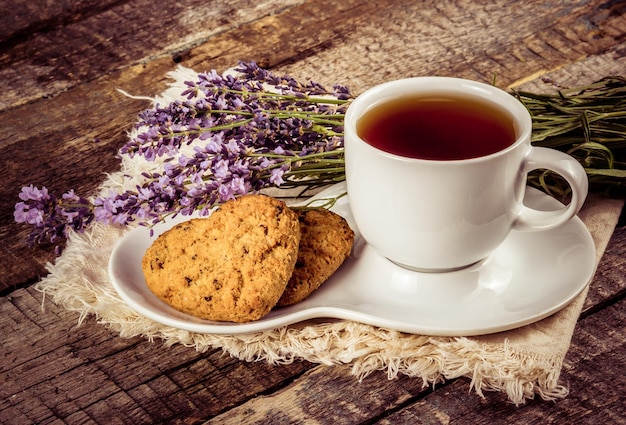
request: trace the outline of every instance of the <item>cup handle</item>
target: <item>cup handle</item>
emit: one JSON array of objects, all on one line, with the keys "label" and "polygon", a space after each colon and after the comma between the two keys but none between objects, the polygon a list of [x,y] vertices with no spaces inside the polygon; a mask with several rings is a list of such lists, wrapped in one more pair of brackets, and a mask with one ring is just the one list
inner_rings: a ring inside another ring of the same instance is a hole
[{"label": "cup handle", "polygon": [[570,203],[562,208],[550,211],[540,211],[522,205],[517,218],[512,225],[515,230],[529,231],[548,230],[556,227],[566,222],[576,215],[582,206],[586,198],[588,190],[588,179],[585,171],[579,162],[569,155],[554,149],[539,147],[531,147],[522,170],[524,176],[529,172],[536,169],[548,169],[561,175],[568,183],[571,188],[572,197]]}]

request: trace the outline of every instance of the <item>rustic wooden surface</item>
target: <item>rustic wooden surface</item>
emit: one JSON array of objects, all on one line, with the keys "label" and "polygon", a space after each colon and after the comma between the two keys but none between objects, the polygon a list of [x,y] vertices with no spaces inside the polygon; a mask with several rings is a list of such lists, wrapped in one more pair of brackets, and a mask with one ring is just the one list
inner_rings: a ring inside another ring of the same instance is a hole
[{"label": "rustic wooden surface", "polygon": [[415,75],[451,75],[498,83],[501,88],[536,78],[555,69],[564,83],[576,85],[610,73],[626,75],[626,1],[586,1],[478,2],[462,0],[440,2],[331,0],[208,1],[149,2],[145,0],[88,1],[68,0],[33,2],[0,0],[0,153],[3,175],[0,191],[0,235],[4,263],[0,271],[0,329],[3,336],[0,355],[0,423],[204,423],[334,423],[338,424],[455,423],[564,423],[625,423],[626,411],[623,400],[625,356],[626,227],[617,228],[595,276],[562,372],[562,381],[569,386],[570,396],[557,402],[532,401],[519,408],[508,403],[501,394],[487,393],[485,400],[468,391],[467,379],[452,380],[435,388],[422,388],[419,381],[403,377],[389,381],[383,373],[374,373],[358,384],[348,367],[326,367],[303,362],[279,366],[237,361],[216,350],[202,353],[180,346],[168,347],[139,338],[123,339],[91,318],[78,328],[76,316],[45,300],[30,286],[45,274],[45,263],[55,258],[50,247],[30,249],[23,245],[28,229],[13,223],[12,214],[20,186],[32,183],[46,186],[58,193],[73,188],[87,194],[99,185],[105,172],[117,170],[116,152],[146,102],[122,96],[117,88],[139,95],[154,95],[166,88],[166,73],[180,64],[198,70],[223,70],[241,60],[253,60],[268,68],[304,79],[347,84],[357,93],[381,81]]}]

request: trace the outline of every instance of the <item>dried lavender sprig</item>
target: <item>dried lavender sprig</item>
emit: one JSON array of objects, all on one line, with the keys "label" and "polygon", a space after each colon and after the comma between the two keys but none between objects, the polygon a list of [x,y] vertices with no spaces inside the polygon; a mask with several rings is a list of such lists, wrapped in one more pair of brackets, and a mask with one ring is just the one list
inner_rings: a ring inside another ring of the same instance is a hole
[{"label": "dried lavender sprig", "polygon": [[334,85],[332,91],[327,90],[320,84],[313,81],[304,84],[288,75],[277,76],[269,71],[260,67],[254,62],[248,63],[240,63],[236,71],[242,73],[247,80],[259,83],[266,83],[276,88],[289,90],[289,88],[294,88],[301,92],[305,92],[314,95],[329,95],[339,100],[347,100],[353,98],[347,86],[339,85]]},{"label": "dried lavender sprig", "polygon": [[[24,223],[34,226],[27,239],[27,244],[32,245],[48,241],[54,244],[59,243],[67,237],[68,229],[80,231],[90,225],[95,218],[91,204],[87,199],[77,196],[72,189],[65,193],[59,198],[48,192],[47,188],[38,188],[31,185],[22,188],[19,194],[20,201],[15,205],[14,214],[15,222]],[[60,254],[60,245],[56,245],[56,252]]]},{"label": "dried lavender sprig", "polygon": [[[147,110],[140,114],[137,126],[141,131],[119,151],[121,156],[142,155],[148,162],[164,156],[162,171],[143,174],[144,181],[134,189],[95,198],[91,202],[83,198],[73,199],[73,192],[58,199],[48,194],[47,188],[24,188],[22,196],[24,200],[16,205],[15,220],[36,226],[29,242],[37,243],[47,240],[53,243],[66,236],[70,229],[80,231],[92,221],[124,225],[134,221],[149,225],[158,222],[168,215],[194,213],[207,214],[212,207],[229,199],[268,187],[302,187],[306,190],[344,180],[342,123],[347,101],[351,97],[347,88],[337,85],[332,92],[315,83],[302,84],[289,77],[276,77],[252,64],[242,64],[239,70],[245,72],[244,78],[223,77],[214,72],[199,75],[197,82],[186,82],[187,88],[182,94],[188,98]],[[180,148],[193,143],[193,150],[183,152]],[[275,84],[272,92],[267,92],[266,84]]]},{"label": "dried lavender sprig", "polygon": [[[226,138],[246,139],[248,144],[258,147],[268,144],[273,145],[295,142],[306,145],[314,138],[341,134],[345,100],[329,98],[312,98],[310,93],[321,94],[330,93],[319,85],[304,86],[304,91],[295,92],[293,83],[274,88],[278,93],[268,92],[261,82],[285,79],[271,78],[271,73],[263,72],[261,81],[242,80],[229,76],[224,77],[214,72],[200,75],[197,82],[186,82],[187,88],[182,94],[188,100],[173,102],[163,108],[158,106],[141,114],[138,128],[147,127],[147,131],[142,132],[122,149],[122,153],[131,155],[140,154],[151,160],[164,155],[174,155],[182,145],[189,144],[198,139],[210,138],[212,133],[223,130]],[[248,65],[244,69],[249,72],[259,67]],[[347,97],[345,89],[340,89],[341,97]]]}]

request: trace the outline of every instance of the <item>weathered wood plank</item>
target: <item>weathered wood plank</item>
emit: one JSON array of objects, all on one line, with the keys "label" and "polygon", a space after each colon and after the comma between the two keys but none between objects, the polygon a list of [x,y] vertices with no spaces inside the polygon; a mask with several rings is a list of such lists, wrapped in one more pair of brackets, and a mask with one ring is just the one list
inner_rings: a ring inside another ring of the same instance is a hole
[{"label": "weathered wood plank", "polygon": [[588,294],[581,314],[584,316],[591,314],[599,309],[604,307],[606,303],[612,303],[626,296],[626,227],[621,227],[617,229],[608,245],[603,258],[604,263],[602,268],[598,268],[593,283],[592,289]]},{"label": "weathered wood plank", "polygon": [[85,16],[100,13],[115,4],[117,0],[107,0],[103,1],[95,0],[61,0],[30,2],[19,2],[8,0],[1,0],[0,9],[4,12],[0,19],[0,45],[4,49],[26,40],[36,33],[49,31],[57,27],[66,25],[84,18]]},{"label": "weathered wood plank", "polygon": [[[355,377],[350,375],[348,366],[318,366],[295,381],[289,387],[270,395],[256,398],[209,420],[206,424],[298,424],[302,423],[313,424],[344,424],[369,423],[371,419],[385,414],[386,410],[402,404],[413,398],[430,391],[423,388],[418,380],[403,376],[393,380],[388,380],[380,373],[376,373],[358,383]],[[341,400],[336,400],[336,394],[342,394]]]},{"label": "weathered wood plank", "polygon": [[[342,2],[326,0],[306,3],[210,37],[207,42],[185,53],[183,63],[200,71],[213,68],[224,69],[241,59],[259,61],[304,79],[316,79],[328,84],[335,82],[348,83],[357,91],[387,79],[424,74],[447,74],[487,80],[496,71],[503,87],[546,67],[553,68],[575,61],[582,56],[607,49],[616,39],[592,36],[598,30],[618,36],[615,29],[625,22],[622,14],[596,10],[595,4],[582,2],[571,10],[559,2],[548,2],[543,6],[552,13],[533,17],[536,5],[522,4],[515,8],[476,7],[473,2],[462,1],[440,4],[407,2],[399,7],[394,1],[388,5],[354,0]],[[111,73],[97,80],[83,84],[56,96],[6,111],[0,115],[3,131],[0,137],[0,157],[5,165],[4,183],[0,189],[0,236],[4,242],[2,252],[11,261],[0,272],[0,291],[34,281],[45,272],[44,263],[53,259],[50,249],[29,250],[22,243],[29,229],[13,223],[12,210],[20,187],[30,183],[47,186],[59,193],[72,188],[88,193],[98,185],[104,172],[117,169],[116,149],[124,143],[126,131],[131,127],[136,115],[147,103],[122,97],[115,89],[122,88],[135,94],[154,95],[165,88],[165,74],[175,66],[170,57],[163,57]],[[571,27],[578,31],[570,34],[573,47],[564,44],[562,52],[547,47],[556,34]],[[506,60],[507,69],[493,65],[491,58],[499,55],[515,55],[514,60]],[[616,47],[609,53],[615,61],[623,63],[625,50]],[[528,54],[530,47],[541,41],[543,54]],[[521,43],[503,45],[497,41],[504,37]],[[435,32],[446,31],[450,36],[434,38]],[[590,30],[576,22],[595,22]],[[491,22],[486,33],[480,32],[486,20]],[[116,58],[109,66],[115,69]],[[60,163],[70,164],[59,168]]]},{"label": "weathered wood plank", "polygon": [[[66,2],[56,6],[19,6],[15,9],[6,4],[6,9],[21,18],[14,24],[13,14],[3,15],[0,22],[4,22],[0,28],[9,27],[7,39],[0,41],[0,92],[4,93],[0,101],[0,111],[59,93],[86,81],[90,81],[116,70],[135,64],[148,62],[156,57],[169,56],[179,60],[176,52],[204,42],[213,35],[259,19],[273,11],[297,5],[303,0],[274,0],[260,3],[250,0],[224,1],[211,1],[187,0],[155,4],[148,0],[128,0],[121,2]],[[32,12],[32,18],[22,22]]]},{"label": "weathered wood plank", "polygon": [[72,422],[86,414],[97,423],[150,423],[155,416],[167,420],[192,417],[210,417],[247,400],[262,392],[290,381],[312,366],[305,362],[281,366],[270,366],[265,363],[245,363],[223,355],[220,349],[198,354],[194,349],[178,345],[169,348],[157,341],[152,343],[141,338],[125,339],[91,319],[80,327],[76,326],[77,316],[48,302],[41,311],[41,295],[32,288],[15,290],[10,296],[0,298],[0,328],[3,336],[0,357],[0,424],[44,423],[56,419]]},{"label": "weathered wood plank", "polygon": [[[556,69],[623,44],[622,34],[626,24],[623,3],[607,3],[599,7],[592,2],[582,1],[564,3],[556,1],[516,3],[515,8],[502,1],[490,2],[478,5],[474,2],[458,1],[435,2],[415,2],[405,1],[401,7],[381,6],[378,13],[356,17],[347,31],[338,30],[339,41],[328,45],[313,54],[304,53],[290,61],[297,60],[291,65],[279,66],[280,70],[300,78],[315,79],[327,84],[339,80],[359,92],[373,85],[390,79],[423,75],[442,75],[457,76],[491,82],[495,75],[499,87],[506,87],[550,70]],[[614,49],[616,58],[625,57],[622,47]],[[195,50],[203,52],[204,45]],[[291,37],[286,34],[283,39],[287,40]],[[331,18],[328,25],[335,21]]]}]

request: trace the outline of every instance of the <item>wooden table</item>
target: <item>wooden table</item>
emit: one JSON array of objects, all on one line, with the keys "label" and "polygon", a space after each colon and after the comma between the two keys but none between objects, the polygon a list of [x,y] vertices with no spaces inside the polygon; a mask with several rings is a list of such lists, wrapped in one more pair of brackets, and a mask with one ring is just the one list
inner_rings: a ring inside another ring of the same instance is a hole
[{"label": "wooden table", "polygon": [[21,185],[45,185],[59,194],[71,188],[90,194],[109,172],[119,169],[116,151],[123,143],[139,112],[149,105],[143,100],[126,97],[117,88],[136,95],[152,96],[166,89],[166,73],[181,64],[197,71],[223,70],[243,59],[301,79],[348,84],[355,93],[386,80],[419,75],[448,75],[490,82],[495,75],[500,88],[532,80],[553,70],[566,85],[581,85],[608,74],[626,74],[626,1],[452,1],[274,0],[259,2],[244,0],[155,2],[144,0],[59,0],[55,2],[0,1],[0,158],[3,178],[0,187],[0,235],[3,263],[0,269],[0,327],[2,334],[0,382],[0,423],[200,423],[215,417],[215,423],[304,423],[363,424],[420,423],[625,423],[626,305],[626,227],[619,223],[596,273],[560,377],[570,388],[570,396],[555,402],[535,400],[516,408],[499,393],[487,393],[484,399],[468,391],[468,380],[463,378],[425,389],[418,380],[402,377],[390,381],[384,373],[374,373],[360,383],[350,374],[349,365],[330,367],[303,362],[277,366],[237,361],[216,350],[203,353],[178,345],[168,347],[139,338],[124,339],[89,317],[78,327],[78,317],[46,300],[31,286],[46,274],[45,263],[55,259],[51,247],[27,248],[24,242],[29,229],[13,222],[12,212]]}]

